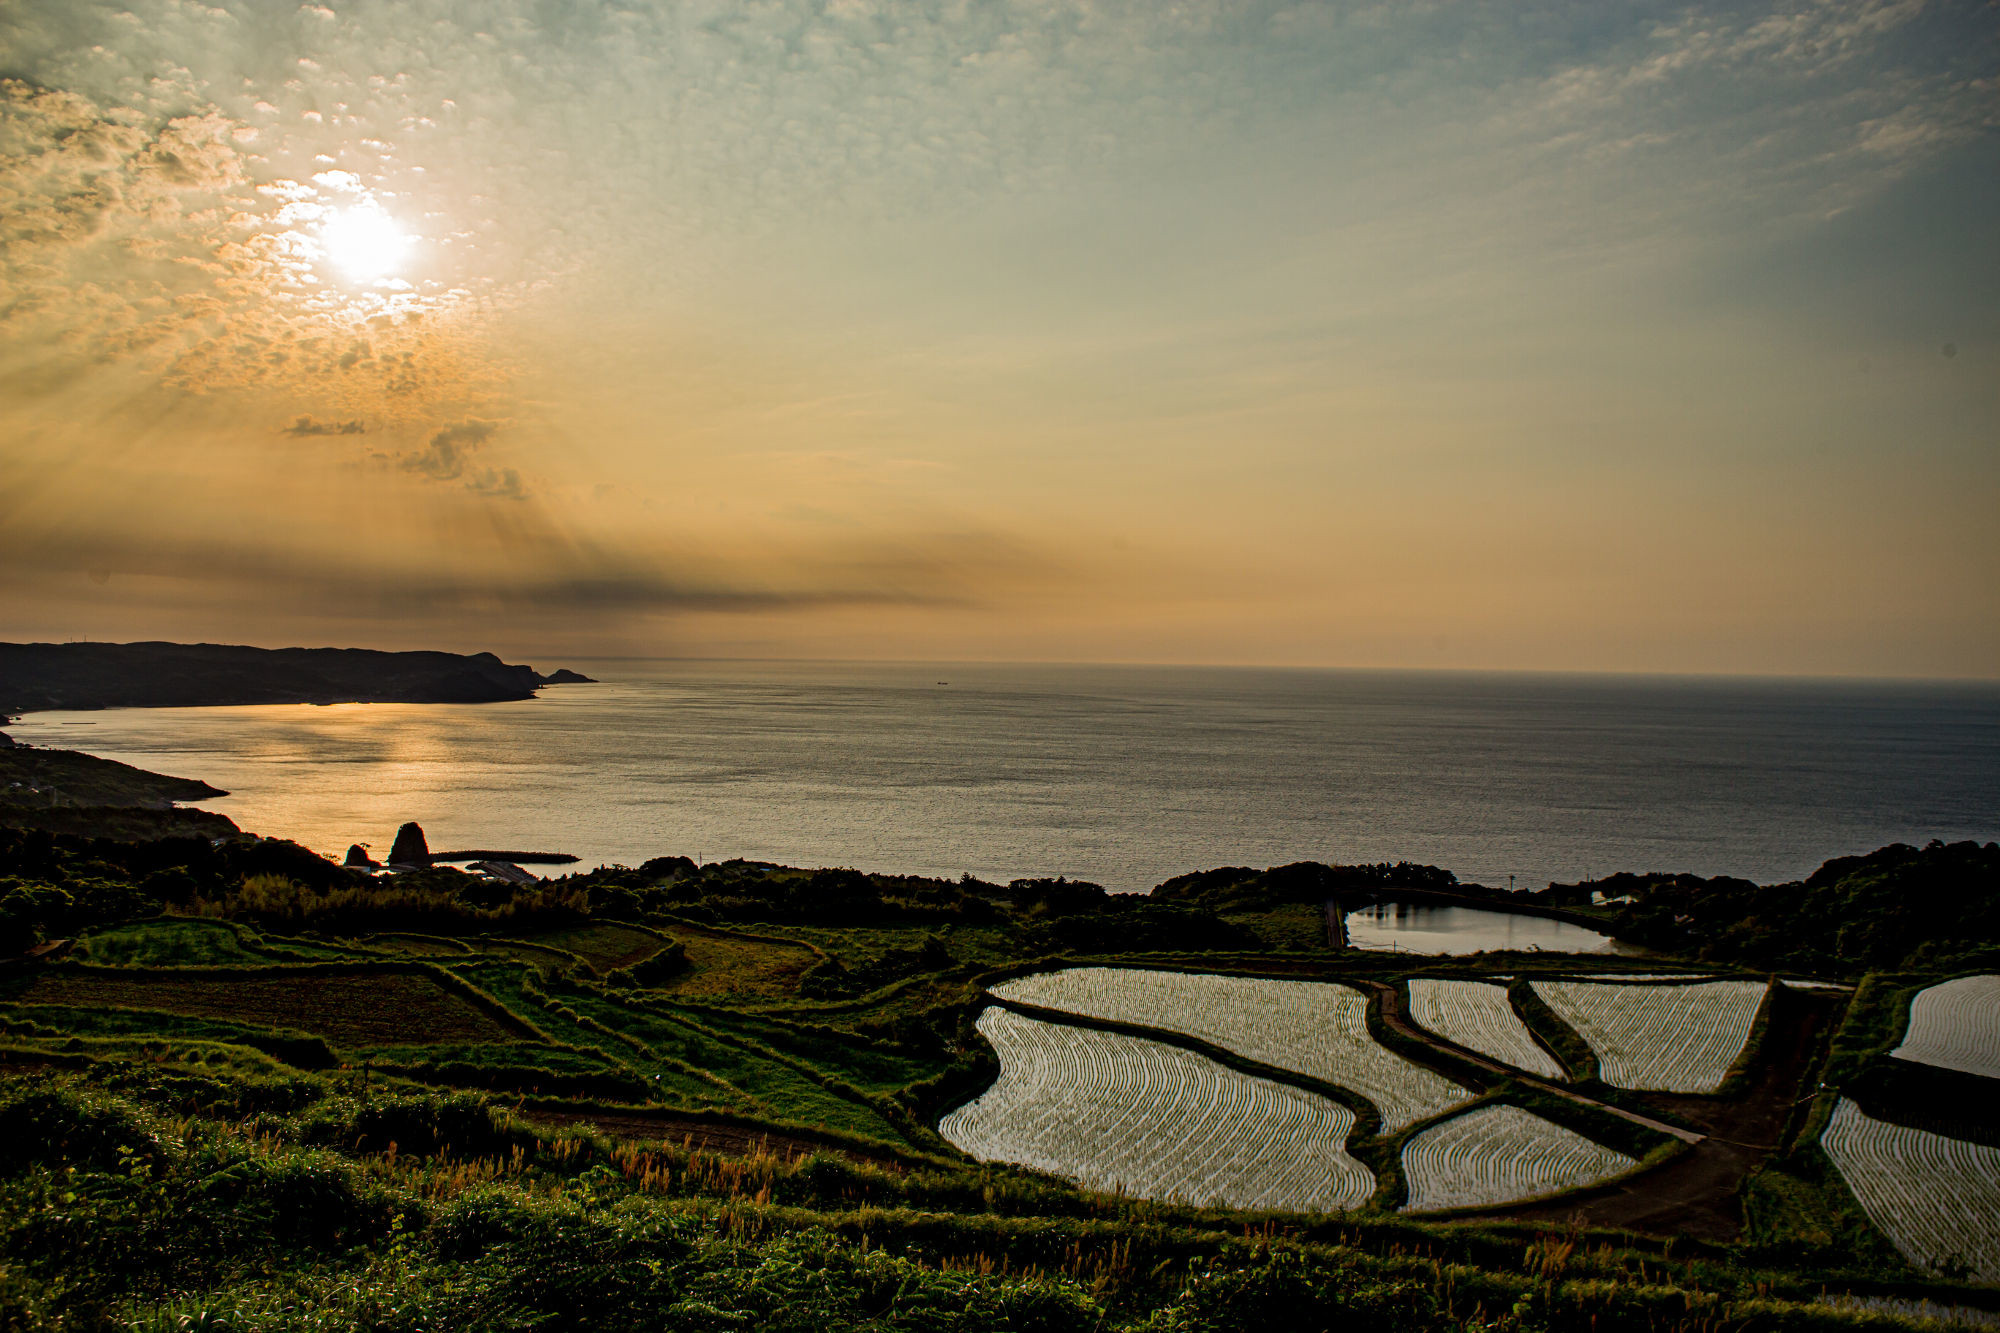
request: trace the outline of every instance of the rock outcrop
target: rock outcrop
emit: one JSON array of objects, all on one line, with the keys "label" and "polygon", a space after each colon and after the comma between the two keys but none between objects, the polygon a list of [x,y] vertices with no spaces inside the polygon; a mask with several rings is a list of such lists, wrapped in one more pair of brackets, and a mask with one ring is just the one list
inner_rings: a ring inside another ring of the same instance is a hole
[{"label": "rock outcrop", "polygon": [[423,829],[418,823],[411,821],[403,824],[397,831],[389,857],[389,865],[396,866],[429,867],[432,860]]}]

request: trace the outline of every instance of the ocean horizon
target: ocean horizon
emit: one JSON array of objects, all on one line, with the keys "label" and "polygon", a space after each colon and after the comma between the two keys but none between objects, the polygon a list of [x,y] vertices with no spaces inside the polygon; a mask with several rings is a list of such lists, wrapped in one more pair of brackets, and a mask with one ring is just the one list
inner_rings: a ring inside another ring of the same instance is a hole
[{"label": "ocean horizon", "polygon": [[592,867],[671,855],[992,879],[1061,874],[1129,892],[1212,866],[1407,860],[1445,866],[1464,880],[1526,889],[1621,870],[1728,874],[1765,882],[1801,878],[1827,859],[1897,842],[2000,837],[2000,687],[1989,683],[1238,667],[598,658],[534,663],[583,669],[600,684],[549,687],[534,701],[472,705],[298,705],[33,713],[7,728],[21,742],[69,747],[216,784],[232,794],[203,804],[254,832],[295,838],[332,856],[358,841],[380,854],[404,819],[422,822],[432,845],[570,852]]}]

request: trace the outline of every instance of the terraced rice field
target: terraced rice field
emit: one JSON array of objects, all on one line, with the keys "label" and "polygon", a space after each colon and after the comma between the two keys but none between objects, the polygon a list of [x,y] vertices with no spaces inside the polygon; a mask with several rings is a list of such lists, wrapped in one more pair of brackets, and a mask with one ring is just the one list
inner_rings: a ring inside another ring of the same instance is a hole
[{"label": "terraced rice field", "polygon": [[1416,1212],[1503,1204],[1591,1184],[1634,1167],[1637,1160],[1511,1105],[1489,1105],[1426,1129],[1406,1143],[1401,1157],[1409,1194],[1403,1211]]},{"label": "terraced rice field", "polygon": [[1600,1078],[1619,1088],[1700,1094],[1717,1091],[1746,1043],[1767,989],[1766,982],[1728,981],[1687,984],[1658,984],[1537,981],[1531,983],[1537,995],[1586,1041],[1598,1057]]},{"label": "terraced rice field", "polygon": [[237,979],[133,973],[124,975],[61,975],[38,978],[20,999],[25,1004],[146,1009],[307,1032],[344,1046],[505,1043],[519,1035],[485,1012],[425,977],[406,974],[265,976]]},{"label": "terraced rice field", "polygon": [[820,958],[806,945],[755,938],[674,921],[668,930],[685,947],[690,970],[667,980],[658,987],[695,1000],[730,994],[788,999],[796,994],[800,976]]},{"label": "terraced rice field", "polygon": [[659,952],[665,945],[660,938],[648,932],[612,923],[592,923],[528,937],[528,942],[557,947],[579,955],[601,973],[631,966]]},{"label": "terraced rice field", "polygon": [[1840,1100],[1820,1142],[1870,1220],[1913,1265],[1943,1272],[1963,1265],[1978,1282],[2000,1282],[2000,1149],[1872,1119],[1850,1100]]},{"label": "terraced rice field", "polygon": [[1532,1074],[1559,1080],[1566,1076],[1562,1068],[1535,1040],[1512,1008],[1504,988],[1484,983],[1412,977],[1408,983],[1411,1017],[1420,1026],[1448,1040]]},{"label": "terraced rice field", "polygon": [[1910,1061],[2000,1079],[2000,976],[1990,974],[1957,978],[1922,990],[1912,1000],[1906,1037],[1891,1054]]},{"label": "terraced rice field", "polygon": [[1376,1188],[1372,1173],[1344,1150],[1356,1117],[1336,1102],[1285,1085],[1246,1076],[1181,1048],[1097,1030],[1047,1023],[992,1006],[981,1015],[977,1026],[999,1055],[1002,1073],[986,1094],[946,1116],[938,1127],[944,1138],[979,1160],[1009,1162],[1063,1176],[1094,1190],[1204,1205],[1310,1212],[1358,1208]]},{"label": "terraced rice field", "polygon": [[1285,981],[1091,966],[1016,978],[992,989],[996,996],[1050,1009],[1184,1034],[1256,1061],[1351,1089],[1371,1101],[1382,1115],[1384,1132],[1391,1132],[1470,1099],[1468,1091],[1382,1047],[1367,1033],[1365,997],[1348,987],[1329,983]]}]

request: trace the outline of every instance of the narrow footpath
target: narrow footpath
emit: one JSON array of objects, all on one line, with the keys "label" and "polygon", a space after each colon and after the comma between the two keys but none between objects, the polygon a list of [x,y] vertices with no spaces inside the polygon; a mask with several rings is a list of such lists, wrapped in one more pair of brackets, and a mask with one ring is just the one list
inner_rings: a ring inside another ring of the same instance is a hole
[{"label": "narrow footpath", "polygon": [[1400,1034],[1447,1053],[1501,1077],[1508,1078],[1579,1104],[1586,1105],[1690,1144],[1700,1143],[1706,1137],[1702,1134],[1593,1099],[1564,1086],[1548,1082],[1502,1064],[1479,1053],[1445,1040],[1416,1025],[1406,1014],[1401,989],[1388,983],[1364,982],[1382,998],[1382,1013],[1385,1023]]},{"label": "narrow footpath", "polygon": [[1839,1003],[1826,996],[1780,988],[1763,1041],[1757,1079],[1743,1094],[1728,1098],[1641,1093],[1648,1103],[1704,1129],[1688,1151],[1639,1176],[1544,1204],[1491,1210],[1491,1216],[1562,1223],[1579,1220],[1586,1225],[1659,1235],[1686,1235],[1703,1240],[1728,1241],[1738,1238],[1743,1227],[1740,1192],[1744,1181],[1783,1145],[1787,1126],[1801,1098],[1809,1093],[1820,1040]]}]

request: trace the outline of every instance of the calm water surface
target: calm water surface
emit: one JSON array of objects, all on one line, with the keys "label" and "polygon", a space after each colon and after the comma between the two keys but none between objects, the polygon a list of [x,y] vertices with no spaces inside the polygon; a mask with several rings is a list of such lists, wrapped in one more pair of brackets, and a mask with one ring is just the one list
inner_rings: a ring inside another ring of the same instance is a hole
[{"label": "calm water surface", "polygon": [[333,854],[358,840],[382,853],[401,820],[421,820],[433,844],[574,852],[591,865],[671,853],[985,878],[1065,874],[1135,891],[1192,869],[1310,860],[1430,862],[1482,883],[1529,887],[1619,869],[1731,873],[1765,881],[1799,877],[1827,858],[1897,841],[2000,836],[2000,691],[1978,688],[1445,674],[1152,668],[620,661],[576,664],[604,683],[549,688],[536,700],[508,704],[295,706],[35,714],[7,729],[21,741],[70,746],[223,786],[233,795],[208,804],[252,831],[286,835]]},{"label": "calm water surface", "polygon": [[1348,913],[1347,921],[1350,943],[1357,947],[1437,955],[1471,954],[1487,950],[1538,950],[1577,953],[1620,951],[1608,937],[1596,931],[1564,921],[1468,907],[1386,903]]}]

